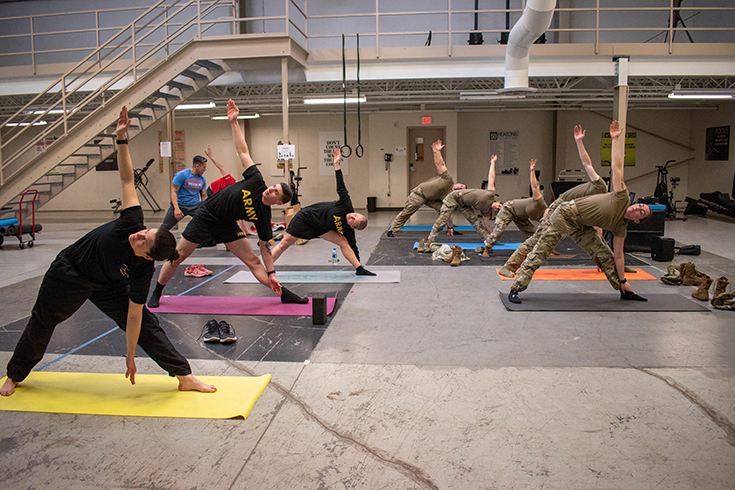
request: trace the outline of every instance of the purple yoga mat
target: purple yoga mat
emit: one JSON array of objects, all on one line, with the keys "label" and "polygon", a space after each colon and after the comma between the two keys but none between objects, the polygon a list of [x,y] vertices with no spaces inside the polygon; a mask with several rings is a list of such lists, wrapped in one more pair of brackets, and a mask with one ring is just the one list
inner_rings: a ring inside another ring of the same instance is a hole
[{"label": "purple yoga mat", "polygon": [[[161,296],[159,307],[149,309],[155,313],[191,314],[245,315],[250,316],[260,315],[267,316],[312,316],[312,310],[311,297],[308,304],[282,304],[279,296],[260,297],[215,296]],[[336,296],[327,299],[327,314],[330,315],[334,311],[337,295]]]}]

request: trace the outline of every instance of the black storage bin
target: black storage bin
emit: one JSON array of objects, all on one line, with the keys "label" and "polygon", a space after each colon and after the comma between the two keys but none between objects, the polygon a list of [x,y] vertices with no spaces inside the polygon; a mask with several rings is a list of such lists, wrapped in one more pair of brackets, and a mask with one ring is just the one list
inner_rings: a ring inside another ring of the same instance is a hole
[{"label": "black storage bin", "polygon": [[377,197],[367,197],[367,208],[368,212],[376,212],[377,210]]},{"label": "black storage bin", "polygon": [[652,237],[651,250],[651,258],[657,261],[669,262],[674,259],[675,252],[674,247],[675,241],[671,238],[659,236]]},{"label": "black storage bin", "polygon": [[650,205],[652,212],[651,216],[645,221],[637,224],[633,222],[628,223],[627,234],[625,242],[625,252],[650,252],[653,238],[663,236],[665,232],[665,205]]}]

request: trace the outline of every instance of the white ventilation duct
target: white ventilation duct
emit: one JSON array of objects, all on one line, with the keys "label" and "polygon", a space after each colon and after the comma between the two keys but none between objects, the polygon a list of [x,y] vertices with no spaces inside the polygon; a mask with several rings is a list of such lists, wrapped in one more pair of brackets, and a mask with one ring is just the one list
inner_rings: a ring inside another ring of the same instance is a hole
[{"label": "white ventilation duct", "polygon": [[556,0],[528,0],[522,16],[511,30],[508,41],[505,63],[505,79],[504,90],[513,91],[523,91],[529,89],[528,72],[530,47],[550,26],[556,3]]}]

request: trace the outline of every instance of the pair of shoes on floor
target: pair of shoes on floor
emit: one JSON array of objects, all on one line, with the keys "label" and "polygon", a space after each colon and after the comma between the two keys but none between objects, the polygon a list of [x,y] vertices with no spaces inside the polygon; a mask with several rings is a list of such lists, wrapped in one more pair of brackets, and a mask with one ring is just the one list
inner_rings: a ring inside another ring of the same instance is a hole
[{"label": "pair of shoes on floor", "polygon": [[214,342],[229,343],[236,341],[237,337],[233,327],[228,323],[224,321],[217,322],[214,318],[205,324],[202,334],[203,341],[210,343]]},{"label": "pair of shoes on floor", "polygon": [[198,264],[188,267],[183,274],[187,277],[203,277],[212,275],[213,273],[202,265]]},{"label": "pair of shoes on floor", "polygon": [[[705,275],[705,281],[696,289],[692,293],[693,298],[703,301],[710,301],[709,291],[714,281],[707,275]],[[727,289],[730,281],[724,276],[717,279],[711,300],[711,304],[715,307],[715,299],[722,295],[727,293]]]}]

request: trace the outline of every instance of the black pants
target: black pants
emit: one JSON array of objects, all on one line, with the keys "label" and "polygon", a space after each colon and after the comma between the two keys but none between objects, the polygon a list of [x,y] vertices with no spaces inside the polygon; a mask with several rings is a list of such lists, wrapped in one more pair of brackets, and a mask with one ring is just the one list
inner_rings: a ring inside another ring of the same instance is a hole
[{"label": "black pants", "polygon": [[[64,321],[80,308],[87,299],[114,321],[121,329],[125,330],[129,303],[128,286],[123,284],[111,286],[94,283],[81,276],[61,254],[53,263],[45,275],[28,323],[7,366],[7,376],[15,382],[22,382],[43,357],[56,325]],[[141,329],[138,344],[158,365],[172,376],[192,374],[187,360],[176,350],[161,327],[156,316],[144,306]]]}]

